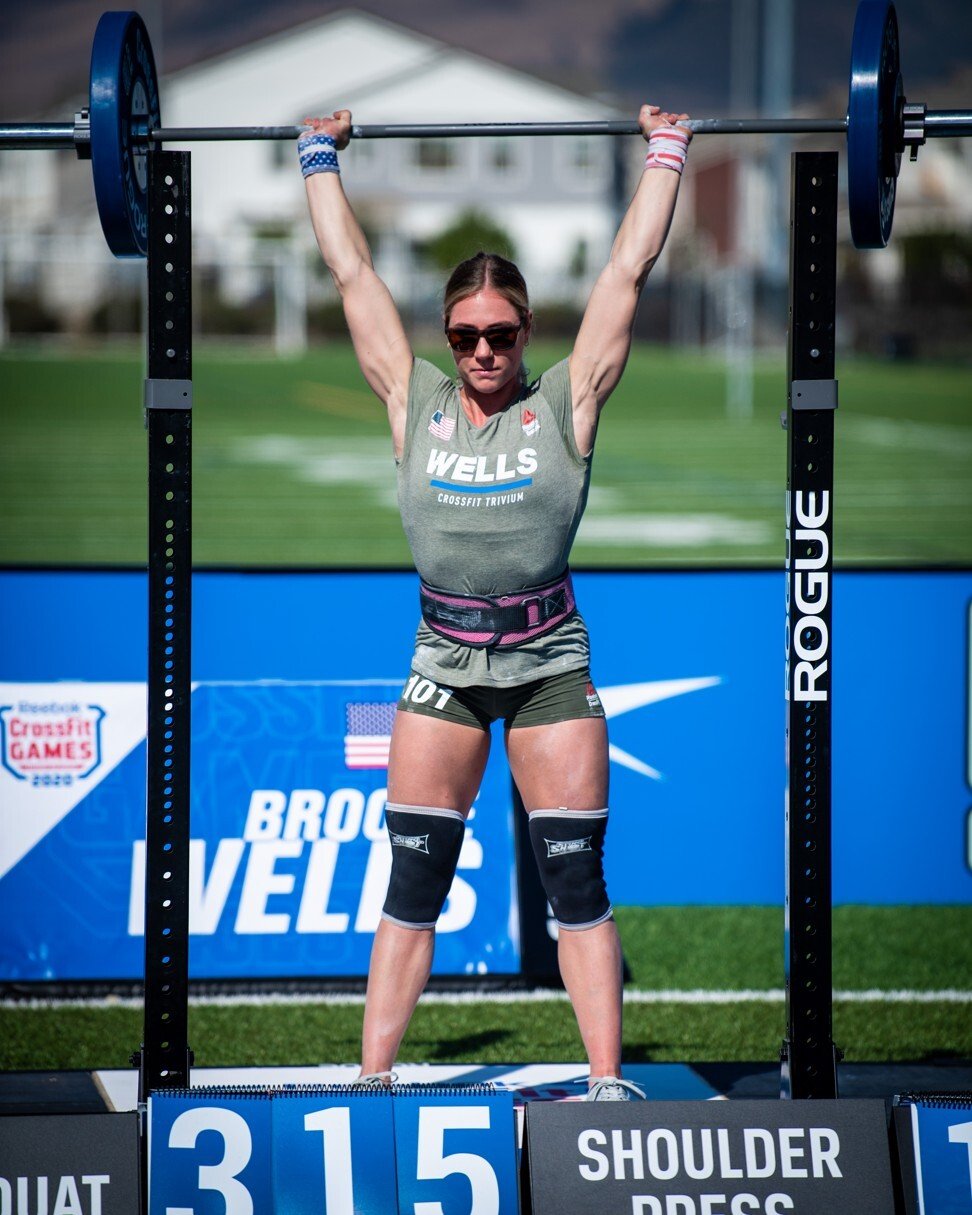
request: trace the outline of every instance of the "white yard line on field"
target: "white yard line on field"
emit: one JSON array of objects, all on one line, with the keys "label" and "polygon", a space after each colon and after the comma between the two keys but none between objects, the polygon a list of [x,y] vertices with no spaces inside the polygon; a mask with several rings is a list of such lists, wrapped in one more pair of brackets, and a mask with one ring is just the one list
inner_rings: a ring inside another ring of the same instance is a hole
[{"label": "white yard line on field", "polygon": [[[627,1004],[679,1004],[720,1005],[742,1003],[784,1003],[785,989],[701,990],[648,990],[630,989],[623,993]],[[364,1004],[364,995],[359,993],[309,993],[279,994],[267,993],[190,996],[189,1004],[194,1007],[272,1006],[303,1005],[360,1006]],[[834,990],[833,1000],[840,1003],[861,1003],[972,1004],[972,990],[956,989],[924,990],[885,989]],[[422,1005],[525,1004],[568,1001],[565,992],[542,990],[503,992],[429,992],[421,998]],[[135,997],[109,996],[95,998],[21,999],[0,999],[0,1009],[11,1010],[82,1008],[89,1009],[142,1008],[142,999]]]}]

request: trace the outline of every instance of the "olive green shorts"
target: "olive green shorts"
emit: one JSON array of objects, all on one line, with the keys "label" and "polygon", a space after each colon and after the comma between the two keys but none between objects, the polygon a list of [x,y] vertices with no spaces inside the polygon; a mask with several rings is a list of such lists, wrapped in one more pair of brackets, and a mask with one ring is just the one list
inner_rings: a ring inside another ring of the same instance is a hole
[{"label": "olive green shorts", "polygon": [[399,710],[433,717],[437,719],[488,730],[493,721],[503,718],[509,728],[528,727],[584,718],[604,718],[605,712],[587,669],[582,668],[509,688],[499,688],[487,686],[452,687],[437,683],[413,670],[404,688],[398,704]]}]

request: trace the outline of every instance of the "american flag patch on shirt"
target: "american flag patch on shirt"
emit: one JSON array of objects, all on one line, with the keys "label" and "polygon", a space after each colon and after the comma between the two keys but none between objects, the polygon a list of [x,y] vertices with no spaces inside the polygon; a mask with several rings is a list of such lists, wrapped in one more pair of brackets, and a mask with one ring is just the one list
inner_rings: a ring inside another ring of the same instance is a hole
[{"label": "american flag patch on shirt", "polygon": [[455,420],[447,417],[438,409],[432,416],[428,428],[429,432],[441,440],[448,440],[452,435],[456,425]]},{"label": "american flag patch on shirt", "polygon": [[350,769],[380,769],[388,767],[390,737],[398,702],[348,702],[346,706],[346,733],[344,739],[345,766]]}]

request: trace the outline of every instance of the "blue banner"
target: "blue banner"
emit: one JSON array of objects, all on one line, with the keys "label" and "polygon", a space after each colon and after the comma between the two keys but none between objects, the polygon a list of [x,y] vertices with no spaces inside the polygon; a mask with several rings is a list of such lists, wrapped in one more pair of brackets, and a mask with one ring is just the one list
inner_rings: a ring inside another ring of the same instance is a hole
[{"label": "blue banner", "polygon": [[[384,822],[389,738],[400,686],[389,681],[199,683],[192,692],[192,773],[189,901],[191,977],[213,978],[359,975],[365,973],[389,878],[391,854]],[[145,864],[144,823],[145,754],[144,733],[145,693],[141,685],[72,682],[2,686],[5,732],[56,742],[57,746],[97,716],[104,742],[84,773],[49,770],[62,760],[48,758],[41,774],[24,764],[4,772],[5,804],[17,817],[0,844],[0,907],[11,912],[0,950],[0,978],[136,978],[143,963]],[[511,794],[500,748],[496,748],[467,824],[456,876],[438,926],[434,971],[448,974],[517,973],[520,955],[513,917]]]},{"label": "blue banner", "polygon": [[[408,671],[417,614],[417,584],[413,573],[211,573],[196,574],[193,591],[191,963],[194,978],[363,975],[387,879],[388,846],[382,827],[391,710]],[[593,676],[611,721],[611,819],[607,847],[609,889],[616,904],[780,904],[783,898],[784,806],[784,580],[781,572],[584,572],[574,579],[593,642]],[[146,580],[140,572],[0,572],[0,738],[0,911],[8,928],[0,945],[0,980],[135,978],[141,973],[144,837]],[[834,581],[834,898],[837,903],[958,903],[972,899],[968,725],[970,573],[836,573]],[[436,946],[436,973],[515,973],[519,967],[509,780],[498,730]]]}]

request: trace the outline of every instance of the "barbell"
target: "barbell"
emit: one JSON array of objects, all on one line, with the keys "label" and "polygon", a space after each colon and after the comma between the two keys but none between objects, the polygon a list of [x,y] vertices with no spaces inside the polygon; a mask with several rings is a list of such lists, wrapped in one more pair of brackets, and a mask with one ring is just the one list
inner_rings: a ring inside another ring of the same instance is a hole
[{"label": "barbell", "polygon": [[[74,149],[80,159],[91,158],[98,212],[109,248],[118,258],[144,257],[147,249],[147,156],[166,142],[297,139],[303,128],[298,126],[164,128],[161,124],[158,83],[148,31],[136,12],[106,12],[98,22],[92,47],[89,104],[71,123],[0,125],[0,149]],[[900,159],[908,148],[913,160],[927,137],[972,137],[972,111],[928,111],[924,104],[906,102],[900,70],[898,28],[894,5],[888,0],[862,0],[857,10],[852,42],[847,114],[839,119],[766,119],[696,118],[687,123],[696,134],[843,134],[848,140],[848,202],[852,239],[858,248],[884,248],[890,240]],[[353,125],[353,139],[561,135],[640,135],[636,121],[440,124]]]}]

